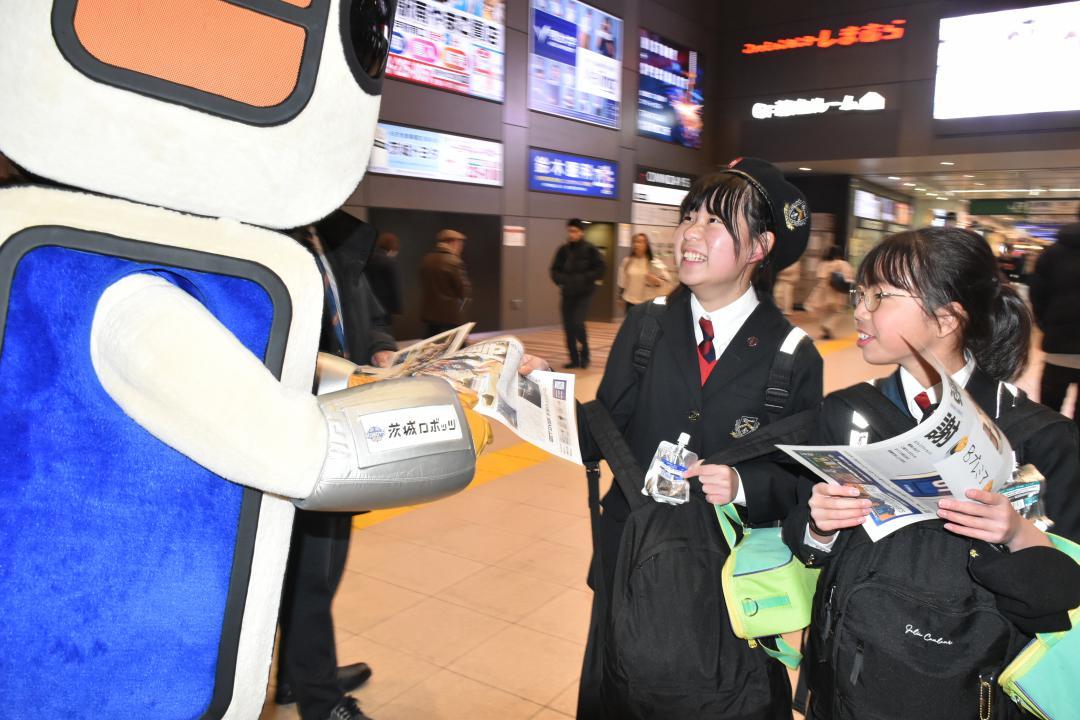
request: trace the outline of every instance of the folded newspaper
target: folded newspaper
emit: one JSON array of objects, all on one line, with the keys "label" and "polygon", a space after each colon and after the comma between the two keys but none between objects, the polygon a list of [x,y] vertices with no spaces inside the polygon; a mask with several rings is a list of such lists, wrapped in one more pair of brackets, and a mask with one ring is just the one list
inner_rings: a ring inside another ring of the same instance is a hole
[{"label": "folded newspaper", "polygon": [[965,490],[976,489],[998,492],[1011,481],[1016,459],[1007,438],[964,389],[955,382],[938,362],[930,360],[943,379],[940,404],[933,413],[911,430],[887,440],[862,446],[776,446],[829,483],[858,486],[863,498],[871,500],[871,511],[862,526],[874,542],[907,525],[937,517],[938,500],[945,496],[966,500]]},{"label": "folded newspaper", "polygon": [[524,352],[522,343],[514,336],[500,336],[462,347],[474,323],[469,323],[417,343],[395,353],[387,367],[362,366],[355,374],[371,380],[420,375],[439,377],[449,382],[472,409],[507,426],[524,440],[552,454],[578,464],[582,463],[577,433],[575,395],[575,378],[574,374],[536,371],[522,377],[518,371]]}]

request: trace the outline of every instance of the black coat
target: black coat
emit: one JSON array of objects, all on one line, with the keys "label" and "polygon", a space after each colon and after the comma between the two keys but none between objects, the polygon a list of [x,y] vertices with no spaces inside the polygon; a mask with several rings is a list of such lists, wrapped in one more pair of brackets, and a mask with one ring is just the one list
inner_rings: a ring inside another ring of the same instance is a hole
[{"label": "black coat", "polygon": [[[773,359],[792,326],[768,299],[764,297],[724,351],[703,388],[700,380],[689,292],[676,293],[659,319],[661,334],[654,347],[649,365],[640,379],[632,363],[647,305],[632,307],[614,342],[597,397],[609,410],[642,469],[648,466],[660,440],[674,441],[682,431],[690,434],[689,448],[703,459],[733,444],[735,427],[753,417],[763,426],[769,423],[763,397]],[[727,630],[720,641],[721,664],[735,676],[741,673],[765,674],[755,687],[769,687],[770,691],[734,705],[756,708],[753,713],[723,716],[756,719],[790,718],[790,691],[784,667],[758,650],[751,650],[745,641],[734,637],[725,616],[720,625]],[[795,477],[762,460],[737,466],[744,484],[750,521],[757,523],[773,522],[785,516],[797,500]],[[796,353],[786,415],[817,406],[822,395],[822,360],[814,347],[806,344]],[[621,536],[630,508],[619,486],[614,483],[602,502],[601,544],[605,582],[611,587]],[[599,459],[599,451],[584,427],[581,434],[583,458]]]},{"label": "black coat", "polygon": [[[358,364],[370,364],[375,353],[385,350],[396,350],[397,345],[386,322],[387,314],[372,291],[364,272],[374,244],[374,228],[350,216],[335,224],[328,221],[319,225],[319,235],[341,297],[342,322],[350,360]],[[320,351],[341,355],[335,335],[330,324],[331,318],[324,306],[323,327],[320,339]]]},{"label": "black coat", "polygon": [[376,247],[371,256],[364,271],[373,292],[388,316],[402,314],[401,286],[399,272],[396,257],[390,256],[388,252],[382,248]]},{"label": "black coat", "polygon": [[[928,533],[932,524],[940,528],[942,521],[930,520],[905,527],[878,541],[873,549],[876,558],[897,558],[896,563],[913,563],[914,572],[901,571],[914,588],[947,588],[958,597],[973,593],[975,585],[994,594],[1000,612],[1015,623],[1023,634],[1062,629],[1067,622],[1064,609],[1080,601],[1080,566],[1063,554],[1043,547],[1030,548],[1014,554],[944,531]],[[1064,534],[1074,533],[1080,508],[1077,471],[1080,454],[1074,423],[1047,409],[1045,428],[1015,449],[1019,462],[1035,464],[1046,475],[1048,483],[1048,514],[1060,513]],[[784,522],[783,536],[788,545],[806,564],[825,567],[815,604],[819,605],[832,582],[832,562],[871,543],[861,527],[841,531],[828,554],[804,543],[809,514],[808,500],[814,483],[808,479],[799,487],[800,503]],[[852,407],[839,397],[832,394],[823,401],[815,444],[847,446],[852,428]],[[965,388],[988,415],[994,418],[997,408],[997,383],[977,368]],[[827,657],[818,657],[823,629],[818,623],[825,614],[816,609],[806,661],[808,668],[832,661]],[[997,692],[998,713],[994,717],[1020,717],[1013,704]],[[867,442],[876,442],[887,439],[871,427]],[[898,373],[883,382],[899,384]],[[877,574],[887,574],[887,568],[875,566]],[[812,697],[815,673],[810,672]],[[816,688],[830,698],[827,688]],[[814,717],[825,720],[828,712]]]},{"label": "black coat", "polygon": [[1030,286],[1030,297],[1036,321],[1044,333],[1042,349],[1049,353],[1080,354],[1080,223],[1064,226],[1059,232],[1057,243],[1044,251],[1037,262]]},{"label": "black coat", "polygon": [[604,276],[606,265],[600,250],[586,240],[573,242],[565,242],[557,251],[550,268],[550,276],[565,297],[580,297],[590,295],[594,292],[596,285]]}]

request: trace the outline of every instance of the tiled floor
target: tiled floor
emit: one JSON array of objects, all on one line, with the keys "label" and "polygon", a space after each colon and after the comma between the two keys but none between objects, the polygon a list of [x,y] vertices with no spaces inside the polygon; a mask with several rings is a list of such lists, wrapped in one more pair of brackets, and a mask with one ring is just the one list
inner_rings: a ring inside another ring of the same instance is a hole
[{"label": "tiled floor", "polygon": [[[495,442],[480,459],[474,484],[458,495],[428,506],[358,516],[345,576],[334,606],[340,663],[365,661],[374,668],[373,678],[355,694],[366,712],[379,720],[555,720],[572,717],[592,595],[584,584],[591,548],[583,469],[533,449],[503,427],[496,427]],[[864,363],[850,336],[817,344],[825,359],[826,392],[885,372]],[[594,367],[578,373],[577,397],[592,399],[616,325],[588,324],[594,347]],[[557,366],[566,360],[560,332],[546,331],[520,335],[528,347]],[[277,707],[268,701],[261,720],[295,720],[295,706]],[[1020,384],[1032,393],[1039,358]],[[798,315],[795,320],[816,336],[817,325]]]}]

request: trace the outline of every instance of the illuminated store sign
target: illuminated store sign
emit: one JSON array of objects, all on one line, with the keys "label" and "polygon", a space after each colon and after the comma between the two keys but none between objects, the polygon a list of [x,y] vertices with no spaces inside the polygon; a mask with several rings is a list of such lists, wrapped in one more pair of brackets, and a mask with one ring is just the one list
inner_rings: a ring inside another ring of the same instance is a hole
[{"label": "illuminated store sign", "polygon": [[370,172],[481,185],[502,186],[502,143],[386,123],[378,123],[369,165]]},{"label": "illuminated store sign", "polygon": [[645,167],[639,165],[636,179],[633,185],[633,201],[663,205],[679,206],[686,195],[694,180],[693,176]]},{"label": "illuminated store sign", "polygon": [[486,0],[482,3],[460,0],[450,3],[431,0],[398,0],[396,16],[387,68],[387,76],[500,102],[504,99],[504,0]]},{"label": "illuminated store sign", "polygon": [[529,109],[612,128],[618,128],[620,115],[622,64],[622,20],[578,0],[530,0]]},{"label": "illuminated store sign", "polygon": [[837,31],[835,37],[831,29],[821,29],[814,35],[807,35],[764,42],[759,44],[749,43],[744,44],[741,54],[752,54],[810,47],[826,48],[836,46],[848,46],[865,43],[870,44],[885,41],[900,40],[904,35],[906,19],[894,19],[889,24],[869,23],[858,26],[846,26]]},{"label": "illuminated store sign", "polygon": [[698,53],[642,28],[640,32],[638,105],[637,126],[641,135],[660,140],[677,143],[690,148],[699,148],[701,144],[703,99],[701,77]]},{"label": "illuminated store sign", "polygon": [[535,191],[614,199],[617,195],[617,162],[544,150],[529,148],[529,189]]},{"label": "illuminated store sign", "polygon": [[854,95],[845,95],[842,100],[828,101],[820,97],[808,99],[783,99],[770,103],[754,103],[751,112],[755,119],[823,114],[834,109],[841,111],[876,111],[885,109],[886,103],[884,96],[874,91],[869,91],[856,100]]}]

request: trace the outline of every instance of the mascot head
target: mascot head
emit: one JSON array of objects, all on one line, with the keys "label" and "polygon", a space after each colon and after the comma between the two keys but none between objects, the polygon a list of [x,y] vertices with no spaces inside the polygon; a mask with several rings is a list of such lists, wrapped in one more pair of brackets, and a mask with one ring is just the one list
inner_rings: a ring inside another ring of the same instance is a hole
[{"label": "mascot head", "polygon": [[373,139],[394,11],[393,0],[0,0],[0,87],[4,88],[5,110],[0,116],[0,151],[32,173],[66,185],[195,214],[231,218],[277,229],[310,223],[342,205],[362,178]]}]

